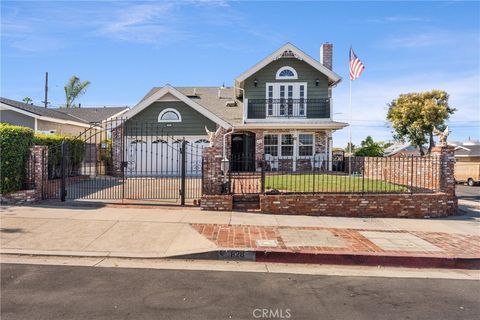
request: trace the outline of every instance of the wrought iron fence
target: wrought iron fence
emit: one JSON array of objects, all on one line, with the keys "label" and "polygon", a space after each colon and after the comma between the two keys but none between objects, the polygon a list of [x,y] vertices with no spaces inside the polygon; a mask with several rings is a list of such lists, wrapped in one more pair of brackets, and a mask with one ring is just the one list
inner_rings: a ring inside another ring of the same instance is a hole
[{"label": "wrought iron fence", "polygon": [[312,114],[322,117],[328,117],[330,104],[330,99],[326,98],[310,99],[303,99],[282,98],[280,99],[248,99],[248,118],[252,119],[254,118],[277,117],[283,117],[287,118],[291,117],[296,118],[305,118],[307,115],[307,109],[313,110]]},{"label": "wrought iron fence", "polygon": [[294,193],[431,193],[440,190],[440,158],[434,157],[357,157],[345,158],[341,160],[329,160],[321,156],[292,158],[268,157],[261,160],[231,158],[228,178],[229,192],[235,194],[265,193],[270,194]]}]

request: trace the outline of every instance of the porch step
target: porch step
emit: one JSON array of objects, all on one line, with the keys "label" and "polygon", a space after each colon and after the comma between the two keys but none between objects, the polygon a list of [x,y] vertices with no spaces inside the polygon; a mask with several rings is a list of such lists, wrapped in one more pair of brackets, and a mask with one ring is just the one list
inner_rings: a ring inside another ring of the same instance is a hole
[{"label": "porch step", "polygon": [[233,210],[240,211],[256,211],[260,209],[260,200],[259,195],[253,194],[252,195],[248,194],[243,194],[245,195],[234,195],[233,198]]}]

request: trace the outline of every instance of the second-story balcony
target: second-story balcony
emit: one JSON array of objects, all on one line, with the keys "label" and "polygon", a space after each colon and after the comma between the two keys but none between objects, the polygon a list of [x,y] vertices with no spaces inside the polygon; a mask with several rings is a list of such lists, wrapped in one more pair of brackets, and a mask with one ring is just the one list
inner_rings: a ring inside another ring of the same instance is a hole
[{"label": "second-story balcony", "polygon": [[330,98],[318,98],[316,99],[246,99],[246,120],[251,119],[276,119],[274,118],[301,119],[305,118],[314,119],[330,118]]}]

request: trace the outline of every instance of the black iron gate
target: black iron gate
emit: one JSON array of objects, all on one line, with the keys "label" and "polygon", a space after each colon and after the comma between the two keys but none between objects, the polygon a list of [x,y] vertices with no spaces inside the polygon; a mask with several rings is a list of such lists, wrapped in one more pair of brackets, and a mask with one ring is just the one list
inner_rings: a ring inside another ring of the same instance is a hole
[{"label": "black iron gate", "polygon": [[139,122],[123,119],[113,119],[92,125],[73,141],[65,141],[62,145],[60,167],[60,177],[47,182],[47,188],[59,188],[59,192],[48,192],[53,197],[59,196],[62,200],[69,199],[111,199],[174,200],[183,206],[186,200],[200,198],[202,194],[202,157],[203,147],[207,145],[208,141],[201,137],[180,136],[169,133],[164,124]]}]

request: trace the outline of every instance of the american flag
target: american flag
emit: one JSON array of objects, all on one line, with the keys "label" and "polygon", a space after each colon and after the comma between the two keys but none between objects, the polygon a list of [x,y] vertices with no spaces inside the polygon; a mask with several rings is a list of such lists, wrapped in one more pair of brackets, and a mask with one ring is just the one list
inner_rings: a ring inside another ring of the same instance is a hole
[{"label": "american flag", "polygon": [[365,68],[363,64],[358,58],[355,54],[352,48],[350,48],[350,52],[349,56],[350,60],[350,80],[354,80],[360,77],[361,74]]}]

